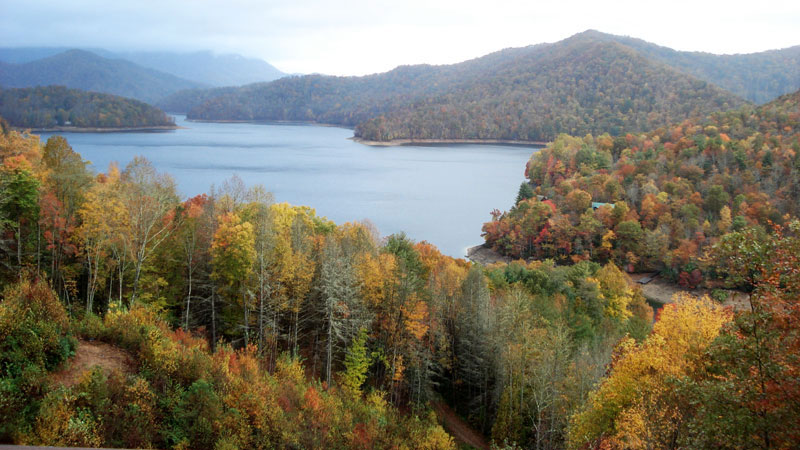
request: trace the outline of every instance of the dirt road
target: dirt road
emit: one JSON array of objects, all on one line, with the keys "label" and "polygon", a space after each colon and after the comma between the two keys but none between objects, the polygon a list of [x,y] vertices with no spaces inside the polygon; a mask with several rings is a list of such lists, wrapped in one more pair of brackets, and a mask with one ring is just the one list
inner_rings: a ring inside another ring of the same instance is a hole
[{"label": "dirt road", "polygon": [[485,438],[480,433],[473,429],[457,415],[455,411],[442,401],[436,401],[432,402],[432,406],[447,432],[451,434],[457,443],[468,445],[475,448],[485,450],[490,448]]}]

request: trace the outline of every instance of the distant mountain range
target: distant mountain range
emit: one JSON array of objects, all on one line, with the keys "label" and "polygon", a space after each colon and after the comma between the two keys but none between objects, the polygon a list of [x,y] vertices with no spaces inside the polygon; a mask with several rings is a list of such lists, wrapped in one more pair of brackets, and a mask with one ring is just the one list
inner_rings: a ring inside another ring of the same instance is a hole
[{"label": "distant mountain range", "polygon": [[39,86],[58,85],[89,91],[107,93],[140,100],[152,104],[157,100],[180,90],[201,87],[201,84],[151,69],[144,68],[129,61],[105,58],[84,50],[70,50],[55,55],[21,64],[0,63],[0,86],[8,88],[22,88]]},{"label": "distant mountain range", "polygon": [[245,57],[233,54],[216,55],[210,51],[191,53],[157,52],[146,52],[116,53],[117,57],[130,61],[145,67],[154,69],[202,84],[214,87],[237,86],[259,82],[268,82],[287,75],[263,60]]},{"label": "distant mountain range", "polygon": [[142,52],[116,53],[101,49],[82,50],[59,48],[2,48],[0,52],[0,87],[28,87],[52,85],[62,85],[72,88],[114,94],[153,103],[180,90],[224,86],[236,86],[261,81],[269,81],[285,76],[282,72],[262,60],[246,58],[236,55],[216,55],[210,52],[182,53],[158,52]]},{"label": "distant mountain range", "polygon": [[[195,91],[194,102],[189,92],[180,93],[182,104],[172,104],[173,110],[183,105],[191,119],[216,120],[291,120],[316,122],[354,127],[356,137],[374,141],[415,140],[514,140],[547,141],[564,132],[573,134],[644,131],[685,119],[740,106],[750,101],[776,97],[800,88],[800,78],[792,75],[800,69],[796,48],[750,55],[721,56],[674,51],[638,40],[605,34],[590,30],[559,42],[504,50],[458,64],[439,66],[421,65],[399,67],[386,73],[361,77],[336,77],[317,75],[288,77],[269,83],[258,83],[223,92]],[[735,74],[726,73],[728,67],[737,69]]]},{"label": "distant mountain range", "polygon": [[[104,50],[24,49],[0,49],[0,82],[0,86],[19,87],[54,84],[136,98],[172,112],[187,112],[190,119],[215,120],[293,120],[354,127],[356,137],[370,141],[405,141],[494,140],[550,141],[559,133],[573,134],[639,132],[753,102],[759,104],[800,88],[800,46],[751,54],[727,55],[677,51],[637,39],[612,35],[590,30],[558,42],[504,50],[458,64],[402,66],[385,73],[359,77],[338,77],[321,75],[285,76],[265,62],[231,55],[159,53],[112,53]],[[219,86],[260,80],[265,81],[241,86]]]}]

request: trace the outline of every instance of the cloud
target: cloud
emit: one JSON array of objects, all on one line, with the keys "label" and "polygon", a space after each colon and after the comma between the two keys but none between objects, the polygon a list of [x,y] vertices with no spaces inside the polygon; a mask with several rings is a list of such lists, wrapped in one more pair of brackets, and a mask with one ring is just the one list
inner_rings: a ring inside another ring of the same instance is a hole
[{"label": "cloud", "polygon": [[204,0],[117,0],[113,2],[93,0],[49,1],[37,0],[0,0],[0,41],[6,46],[62,46],[99,47],[114,50],[213,50],[263,58],[286,72],[345,74],[363,74],[388,70],[400,64],[459,62],[507,47],[557,41],[588,28],[637,37],[672,48],[720,53],[750,52],[799,44],[795,27],[800,21],[800,2],[779,0],[707,2],[684,0],[658,3],[629,0],[602,2],[587,0],[535,1],[412,0],[402,1],[352,0],[335,2],[322,0],[261,1],[245,0],[214,1]]}]

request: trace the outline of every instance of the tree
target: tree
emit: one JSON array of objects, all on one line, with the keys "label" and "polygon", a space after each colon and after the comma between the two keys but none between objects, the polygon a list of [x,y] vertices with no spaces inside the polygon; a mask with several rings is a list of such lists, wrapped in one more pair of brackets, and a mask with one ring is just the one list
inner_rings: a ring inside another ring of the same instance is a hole
[{"label": "tree", "polygon": [[[749,310],[739,312],[708,350],[709,359],[701,372],[697,376],[680,379],[677,387],[682,395],[690,399],[693,410],[687,425],[688,433],[680,443],[686,447],[771,448],[794,448],[800,440],[800,433],[796,427],[787,425],[797,423],[800,418],[800,384],[797,377],[800,372],[800,334],[800,309],[798,305],[800,286],[800,222],[793,221],[786,227],[775,227],[774,233],[761,247],[770,249],[766,254],[758,256],[753,267],[761,274],[755,279],[755,290],[750,298]],[[748,242],[744,257],[758,246],[758,242]]]},{"label": "tree", "polygon": [[708,348],[720,333],[722,326],[731,319],[731,313],[706,297],[697,299],[684,294],[677,297],[675,303],[663,309],[651,335],[638,345],[631,339],[625,339],[619,345],[609,375],[590,396],[583,409],[572,417],[568,440],[569,448],[601,447],[641,449],[674,447],[678,437],[685,433],[683,415],[689,410],[679,401],[669,381],[693,374],[703,366]]},{"label": "tree", "polygon": [[597,272],[595,276],[600,286],[600,292],[605,305],[604,312],[606,316],[623,324],[632,314],[628,307],[634,302],[634,292],[629,283],[627,276],[612,263],[608,263],[599,270]]},{"label": "tree", "polygon": [[175,215],[174,210],[178,202],[174,180],[168,175],[158,173],[149,161],[141,157],[136,157],[127,166],[121,177],[120,192],[121,200],[126,212],[129,226],[123,236],[133,255],[134,273],[133,287],[129,304],[134,305],[138,294],[140,277],[144,263],[153,252],[170,234],[175,228]]},{"label": "tree", "polygon": [[341,376],[342,384],[345,389],[357,396],[360,395],[360,390],[367,377],[367,373],[371,362],[366,343],[367,339],[367,332],[366,328],[362,328],[351,342],[350,346],[347,350],[344,363],[344,370]]},{"label": "tree", "polygon": [[706,194],[705,203],[705,209],[715,216],[718,216],[722,207],[727,205],[730,200],[730,196],[721,185],[713,185]]},{"label": "tree", "polygon": [[345,254],[336,236],[330,236],[323,247],[322,260],[320,265],[319,290],[322,297],[327,335],[326,350],[326,363],[325,374],[326,380],[330,385],[334,353],[336,347],[351,340],[354,335],[369,325],[365,309],[359,295],[359,287],[354,264],[353,257]]},{"label": "tree", "polygon": [[567,194],[566,199],[565,209],[577,215],[581,214],[591,207],[592,196],[588,192],[578,189],[576,189]]},{"label": "tree", "polygon": [[[76,253],[72,232],[77,224],[77,212],[84,200],[84,195],[94,181],[86,161],[72,149],[62,136],[54,136],[48,139],[42,153],[43,185],[44,191],[40,200],[42,215],[39,223],[43,227],[48,249],[51,254],[51,279],[59,292],[66,295],[68,282],[62,270],[67,258]],[[39,259],[37,250],[37,263]]]},{"label": "tree", "polygon": [[523,182],[520,186],[516,200],[515,205],[519,203],[523,200],[526,200],[531,198],[535,195],[531,184],[527,182]]},{"label": "tree", "polygon": [[[107,262],[113,252],[114,242],[127,230],[127,215],[118,193],[119,172],[112,166],[108,175],[99,175],[96,183],[84,194],[85,200],[78,212],[81,223],[76,231],[86,260],[87,274],[87,296],[86,309],[87,313],[92,311],[95,296],[101,277],[104,264],[110,266]],[[113,272],[109,275],[113,278]]]},{"label": "tree", "polygon": [[638,221],[628,220],[618,224],[614,230],[616,238],[616,251],[617,261],[622,262],[633,262],[631,261],[626,261],[628,254],[636,255],[640,254],[641,245],[644,233]]},{"label": "tree", "polygon": [[4,216],[13,224],[16,240],[16,268],[18,275],[22,277],[23,253],[23,224],[32,222],[37,218],[39,210],[38,203],[38,191],[40,183],[32,173],[23,167],[6,167],[0,168],[0,189],[3,193],[2,198],[3,202],[0,208]]},{"label": "tree", "polygon": [[454,319],[452,352],[454,361],[452,365],[453,379],[453,401],[465,404],[469,415],[481,418],[483,427],[487,426],[491,404],[491,382],[496,357],[493,353],[489,337],[492,335],[491,325],[490,294],[482,267],[472,266],[461,284],[455,307],[456,311]]},{"label": "tree", "polygon": [[[70,282],[62,269],[65,259],[77,253],[77,247],[72,241],[75,228],[74,216],[68,215],[64,206],[51,192],[46,192],[39,198],[39,227],[44,230],[44,238],[46,242],[46,249],[51,252],[51,266],[50,275],[59,293],[68,298],[69,286]],[[39,260],[37,256],[37,267]]]},{"label": "tree", "polygon": [[211,249],[213,271],[211,277],[224,285],[231,299],[240,301],[244,311],[243,329],[245,346],[249,343],[249,317],[250,303],[246,287],[253,270],[253,265],[255,260],[254,235],[252,224],[243,221],[234,213],[226,213],[219,218],[219,225],[214,235]]}]

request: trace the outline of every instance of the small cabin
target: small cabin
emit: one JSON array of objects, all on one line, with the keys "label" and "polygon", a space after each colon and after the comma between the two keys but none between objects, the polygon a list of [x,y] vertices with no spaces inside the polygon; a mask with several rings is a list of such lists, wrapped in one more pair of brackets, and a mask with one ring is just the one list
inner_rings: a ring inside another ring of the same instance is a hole
[{"label": "small cabin", "polygon": [[596,202],[592,202],[591,206],[593,211],[603,206],[607,206],[605,205],[612,207],[613,209],[615,205],[611,203]]}]

